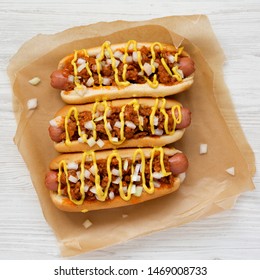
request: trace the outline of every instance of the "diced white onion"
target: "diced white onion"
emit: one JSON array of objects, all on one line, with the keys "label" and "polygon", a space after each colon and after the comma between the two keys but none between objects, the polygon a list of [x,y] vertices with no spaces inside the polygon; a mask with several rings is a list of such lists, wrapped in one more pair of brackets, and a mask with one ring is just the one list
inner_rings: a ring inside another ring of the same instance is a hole
[{"label": "diced white onion", "polygon": [[127,56],[126,59],[126,63],[131,63],[133,61],[133,57],[131,56]]},{"label": "diced white onion", "polygon": [[177,71],[180,75],[183,80],[184,76],[182,69],[181,71],[181,69],[177,69]]},{"label": "diced white onion", "polygon": [[139,175],[133,174],[132,176],[132,180],[133,182],[140,181],[141,180],[141,176]]},{"label": "diced white onion", "polygon": [[226,172],[231,175],[234,176],[235,174],[235,168],[233,167],[229,167],[231,168],[226,169]]},{"label": "diced white onion", "polygon": [[159,118],[156,116],[154,116],[154,121],[153,122],[154,126],[158,126],[158,124]]},{"label": "diced white onion", "polygon": [[104,116],[100,116],[95,119],[93,120],[96,122],[103,120]]},{"label": "diced white onion", "polygon": [[206,154],[207,152],[208,147],[207,144],[200,144],[200,154]]},{"label": "diced white onion", "polygon": [[107,64],[110,65],[112,64],[112,61],[109,57],[106,61]]},{"label": "diced white onion", "polygon": [[121,128],[121,122],[120,121],[116,121],[114,125],[115,127],[120,128]]},{"label": "diced white onion", "polygon": [[71,174],[68,179],[69,181],[73,183],[77,183],[78,180],[79,179],[73,176]]},{"label": "diced white onion", "polygon": [[88,192],[89,188],[89,186],[87,185],[84,186],[84,191],[85,193]]},{"label": "diced white onion", "polygon": [[84,142],[82,137],[80,137],[77,139],[79,143],[83,143]]},{"label": "diced white onion", "polygon": [[152,175],[153,178],[157,179],[161,179],[163,176],[162,172],[153,172]]},{"label": "diced white onion", "polygon": [[170,63],[174,63],[175,59],[173,55],[168,55],[167,58],[169,62]]},{"label": "diced white onion", "polygon": [[84,172],[84,177],[87,179],[89,179],[91,174],[89,170],[85,169]]},{"label": "diced white onion", "polygon": [[118,169],[113,168],[111,171],[112,174],[116,176],[120,176],[120,173]]},{"label": "diced white onion", "polygon": [[108,122],[106,126],[109,131],[112,131],[112,128],[110,122]]},{"label": "diced white onion", "polygon": [[145,72],[147,75],[148,76],[150,76],[152,73],[152,66],[148,63],[144,63],[143,68]]},{"label": "diced white onion", "polygon": [[141,164],[136,164],[134,172],[134,175],[138,175],[138,173],[139,173],[141,168]]},{"label": "diced white onion", "polygon": [[100,111],[97,111],[94,115],[95,119],[96,118],[102,115]]},{"label": "diced white onion", "polygon": [[155,62],[153,64],[155,68],[158,68],[159,67],[159,63]]},{"label": "diced white onion", "polygon": [[124,171],[127,171],[128,167],[128,161],[129,160],[125,159],[123,167]]},{"label": "diced white onion", "polygon": [[90,169],[89,170],[93,176],[94,174],[95,176],[96,170],[95,165],[92,165]]},{"label": "diced white onion", "polygon": [[120,58],[124,55],[123,54],[121,51],[117,50],[118,51],[115,51],[113,55],[114,55],[115,58],[122,59]]},{"label": "diced white onion", "polygon": [[77,171],[76,174],[77,174],[77,178],[80,179],[81,172],[79,171]]},{"label": "diced white onion", "polygon": [[115,63],[116,69],[120,63],[120,61],[116,59],[115,58]]},{"label": "diced white onion", "polygon": [[62,117],[61,116],[57,116],[57,117],[53,119],[49,122],[51,126],[56,127],[58,127],[62,120]]},{"label": "diced white onion", "polygon": [[154,134],[159,136],[163,135],[163,130],[159,129],[155,129],[155,133]]},{"label": "diced white onion", "polygon": [[123,186],[125,187],[122,187],[124,193],[127,193],[127,186]]},{"label": "diced white onion", "polygon": [[38,104],[37,98],[31,98],[33,99],[29,99],[27,102],[27,107],[29,110],[34,109],[37,107],[37,102]]},{"label": "diced white onion", "polygon": [[123,62],[124,60],[124,56],[123,54],[120,58],[120,61]]},{"label": "diced white onion", "polygon": [[106,86],[110,85],[111,83],[111,79],[106,77],[103,77],[102,84]]},{"label": "diced white onion", "polygon": [[86,63],[86,60],[82,58],[78,58],[77,63],[77,64],[81,64]]},{"label": "diced white onion", "polygon": [[54,127],[58,127],[58,125],[55,119],[53,119],[49,121],[49,124]]},{"label": "diced white onion", "polygon": [[133,60],[134,62],[138,62],[138,55],[136,51],[135,50],[132,54]]},{"label": "diced white onion", "polygon": [[74,76],[73,75],[69,75],[68,77],[68,81],[71,83],[75,82],[74,81]]},{"label": "diced white onion", "polygon": [[36,77],[32,78],[32,79],[28,81],[31,85],[35,86],[39,84],[41,80],[39,77]]},{"label": "diced white onion", "polygon": [[75,93],[81,96],[84,96],[86,92],[86,86],[85,85],[81,85],[81,87],[77,87],[74,89]]},{"label": "diced white onion", "polygon": [[91,221],[87,219],[83,224],[83,225],[86,229],[92,226],[92,222]]},{"label": "diced white onion", "polygon": [[76,170],[78,169],[78,164],[75,162],[69,162],[67,165],[68,170],[69,169]]},{"label": "diced white onion", "polygon": [[131,121],[125,121],[126,126],[132,129],[135,129],[136,127],[136,125]]},{"label": "diced white onion", "polygon": [[82,71],[86,66],[86,65],[87,64],[83,63],[79,65],[77,69],[78,73]]},{"label": "diced white onion", "polygon": [[154,186],[155,188],[159,188],[161,185],[159,182],[155,181],[153,181]]},{"label": "diced white onion", "polygon": [[93,130],[94,128],[93,122],[91,121],[87,121],[84,125],[85,128],[89,130]]},{"label": "diced white onion", "polygon": [[134,183],[131,188],[131,194],[135,194],[136,192],[136,185]]},{"label": "diced white onion", "polygon": [[143,187],[141,186],[137,186],[136,189],[136,191],[134,195],[138,197],[140,197],[142,193],[143,189]]},{"label": "diced white onion", "polygon": [[110,200],[113,200],[115,197],[115,195],[113,191],[111,191],[110,190],[109,195]]},{"label": "diced white onion", "polygon": [[93,138],[95,137],[90,137],[92,138],[87,139],[87,144],[91,147],[95,145],[96,143],[95,139]]},{"label": "diced white onion", "polygon": [[97,190],[95,186],[94,186],[90,188],[90,192],[94,193],[92,194],[97,194]]},{"label": "diced white onion", "polygon": [[178,176],[181,182],[181,183],[185,180],[186,176],[186,174],[184,171],[182,174],[181,172]]},{"label": "diced white onion", "polygon": [[105,144],[103,140],[99,139],[98,139],[96,143],[101,149]]},{"label": "diced white onion", "polygon": [[100,58],[101,57],[101,53],[99,53],[96,55],[96,59]]},{"label": "diced white onion", "polygon": [[139,77],[140,76],[144,76],[144,72],[143,71],[139,71],[141,72],[138,72]]},{"label": "diced white onion", "polygon": [[121,178],[119,177],[118,177],[113,181],[112,182],[112,183],[117,184],[119,184],[121,182]]},{"label": "diced white onion", "polygon": [[87,80],[86,84],[88,87],[92,86],[94,83],[94,79],[95,78],[91,77]]},{"label": "diced white onion", "polygon": [[118,140],[119,142],[118,137],[113,137],[111,138],[112,142],[118,142]]}]

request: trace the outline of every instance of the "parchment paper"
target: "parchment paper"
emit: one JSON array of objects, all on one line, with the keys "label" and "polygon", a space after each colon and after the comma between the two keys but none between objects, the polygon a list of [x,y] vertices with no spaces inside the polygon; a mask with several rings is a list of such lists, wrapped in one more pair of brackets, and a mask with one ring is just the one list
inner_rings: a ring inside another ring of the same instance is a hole
[{"label": "parchment paper", "polygon": [[[206,16],[196,15],[194,16],[169,17],[140,22],[117,21],[110,23],[103,22],[87,26],[76,27],[54,35],[39,35],[24,44],[11,60],[8,68],[8,72],[13,88],[13,106],[18,125],[14,140],[30,172],[33,184],[37,192],[45,218],[53,230],[59,242],[62,256],[71,256],[108,246],[171,227],[175,227],[232,207],[240,193],[255,189],[251,179],[255,170],[254,155],[248,144],[237,119],[223,77],[222,68],[224,61],[223,51],[217,41]],[[186,179],[177,193],[134,206],[84,213],[66,213],[55,208],[44,185],[44,177],[51,159],[57,155],[48,134],[47,128],[56,111],[64,105],[57,91],[49,85],[51,72],[56,69],[59,60],[76,49],[94,47],[100,45],[106,40],[116,43],[125,42],[131,39],[142,41],[158,41],[178,45],[182,44],[195,61],[196,67],[195,82],[190,90],[173,97],[192,110],[192,123],[183,137],[175,146],[188,156],[190,164]],[[28,111],[26,103],[29,98],[38,98],[38,108]],[[205,156],[199,154],[199,143],[208,143],[208,152]],[[40,84],[36,86],[29,85],[28,81],[35,76],[42,78]],[[234,165],[236,172],[235,176],[228,175],[225,170]],[[86,230],[82,224],[87,218],[94,224]]]}]

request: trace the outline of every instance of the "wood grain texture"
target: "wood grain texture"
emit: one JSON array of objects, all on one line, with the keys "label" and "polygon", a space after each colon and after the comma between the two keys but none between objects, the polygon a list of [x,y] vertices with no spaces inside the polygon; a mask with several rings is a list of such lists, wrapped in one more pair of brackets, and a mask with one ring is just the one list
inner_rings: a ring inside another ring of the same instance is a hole
[{"label": "wood grain texture", "polygon": [[0,58],[0,109],[0,156],[0,259],[60,259],[57,242],[53,233],[43,217],[38,200],[30,179],[30,175],[13,141],[16,125],[12,109],[11,90],[6,72],[6,67],[10,58],[24,42],[40,33],[52,34],[77,25],[85,25],[100,21],[127,20],[143,20],[171,15],[202,14],[208,15],[214,31],[227,57],[224,67],[225,80],[230,92],[234,106],[244,132],[255,154],[257,171],[254,180],[257,190],[241,195],[233,209],[205,219],[181,227],[159,232],[121,244],[79,256],[73,259],[260,259],[260,177],[259,173],[260,143],[260,88],[259,84],[260,62],[260,6],[259,1],[154,1],[126,1],[82,1],[52,0],[38,1],[28,0],[24,1],[14,0],[5,1],[0,0],[0,43],[1,47]]}]

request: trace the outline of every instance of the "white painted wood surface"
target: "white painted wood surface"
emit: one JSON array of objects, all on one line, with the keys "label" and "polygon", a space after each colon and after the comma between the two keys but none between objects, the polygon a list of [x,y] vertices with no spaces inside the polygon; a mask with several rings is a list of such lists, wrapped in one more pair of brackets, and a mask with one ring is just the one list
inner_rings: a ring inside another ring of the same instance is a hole
[{"label": "white painted wood surface", "polygon": [[256,190],[250,193],[246,193],[241,196],[233,209],[203,220],[194,222],[176,229],[170,229],[101,250],[75,257],[74,259],[260,259],[260,177],[259,173],[260,143],[260,88],[259,84],[260,66],[260,1],[207,1],[127,0],[123,1],[107,0],[98,1],[62,0],[53,1],[49,0],[42,1],[28,0],[24,1],[14,0],[0,1],[0,138],[0,259],[60,259],[57,242],[50,228],[43,217],[38,200],[30,179],[30,175],[12,140],[16,129],[11,100],[12,94],[6,72],[6,67],[10,58],[24,42],[39,33],[50,34],[78,25],[85,25],[99,21],[128,20],[143,20],[173,15],[198,14],[207,14],[220,43],[224,49],[227,59],[224,69],[226,83],[230,90],[239,120],[250,144],[255,153],[257,173],[254,179]]}]

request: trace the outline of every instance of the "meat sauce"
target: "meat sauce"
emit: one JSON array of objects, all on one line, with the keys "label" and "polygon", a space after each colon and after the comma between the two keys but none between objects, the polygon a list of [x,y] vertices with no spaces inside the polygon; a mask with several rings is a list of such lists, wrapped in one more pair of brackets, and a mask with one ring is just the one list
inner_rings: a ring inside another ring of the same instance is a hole
[{"label": "meat sauce", "polygon": [[[125,122],[129,121],[135,125],[135,129],[124,125],[124,135],[126,139],[135,139],[142,138],[146,136],[154,136],[151,130],[150,120],[149,119],[153,108],[146,106],[140,106],[139,111],[139,116],[136,110],[135,110],[133,105],[126,105],[124,112],[124,120]],[[121,107],[111,107],[109,116],[107,116],[107,121],[113,129],[111,132],[112,137],[120,138],[120,128],[115,126],[116,122],[121,121],[119,116],[121,111]],[[88,111],[79,112],[78,119],[81,131],[87,134],[87,138],[93,137],[93,131],[89,130],[84,127],[85,123],[92,120],[92,113]],[[77,127],[77,123],[74,115],[71,115],[68,122],[67,126],[67,130],[71,141],[78,140],[79,136]],[[105,124],[103,119],[95,122],[96,126],[97,139],[108,140],[107,132],[105,128]],[[158,119],[157,129],[162,130],[165,135],[164,126],[164,120],[165,118],[162,112],[158,108],[155,114]],[[168,124],[168,130],[173,131],[174,122],[172,117],[172,113],[171,109],[166,109],[166,113],[167,113],[169,117]],[[64,123],[61,127],[64,131],[60,136],[60,142],[66,139]],[[139,123],[139,118],[140,116],[142,120],[142,130],[140,130]]]},{"label": "meat sauce", "polygon": [[[95,176],[91,173],[88,178],[84,178],[85,188],[85,196],[84,200],[91,201],[98,199],[95,193]],[[107,161],[105,160],[97,160],[98,175],[100,176],[100,185],[104,191],[107,186],[108,180]],[[128,162],[127,167],[122,169],[122,179],[121,177],[122,184],[125,189],[129,186],[131,179],[132,172],[131,168],[132,164],[132,160],[127,159]],[[80,201],[82,195],[80,191],[81,183],[80,179],[76,183],[70,182],[70,193],[72,200]],[[117,181],[118,176],[112,174],[112,182],[111,182],[106,200],[109,200],[110,195],[113,194],[114,197],[119,196],[119,184]],[[153,179],[155,184],[158,188],[162,184],[167,187],[168,185],[170,188],[174,180],[174,175],[169,175],[158,179]],[[67,196],[68,196],[67,183],[66,176],[65,172],[61,172],[60,180],[61,184],[61,194]],[[150,175],[150,159],[145,159],[145,166],[144,170],[145,184],[149,187]],[[153,172],[161,172],[160,154],[156,152],[153,159]],[[170,171],[170,165],[168,156],[164,155],[163,159],[165,171],[168,172]],[[113,158],[110,165],[110,170],[119,170],[118,160],[115,158]],[[80,165],[78,170],[68,170],[67,176],[73,176],[74,178],[78,178],[78,175],[81,170]],[[85,162],[84,167],[85,170],[90,170],[94,163],[90,162]],[[142,180],[142,176],[139,176],[133,184],[142,186],[143,182]],[[141,160],[135,160],[134,166],[141,164]]]},{"label": "meat sauce", "polygon": [[[140,61],[131,59],[127,61],[127,66],[125,74],[124,71],[124,67],[125,63],[120,60],[121,59],[116,58],[117,66],[117,74],[118,82],[115,77],[115,71],[112,66],[111,59],[104,56],[103,59],[98,62],[100,69],[97,66],[97,61],[95,56],[85,56],[83,52],[77,52],[77,61],[81,60],[88,65],[88,70],[86,67],[78,68],[77,73],[75,78],[75,67],[78,67],[78,64],[74,64],[68,60],[63,67],[62,72],[65,77],[69,76],[74,77],[77,81],[76,83],[82,85],[89,87],[90,86],[100,86],[100,75],[107,80],[106,85],[112,86],[116,86],[121,82],[129,81],[132,84],[143,84],[147,82],[147,78],[152,82],[155,75],[159,83],[169,86],[179,83],[177,78],[176,80],[176,75],[170,75],[162,62],[162,57],[170,70],[171,68],[178,66],[178,61],[174,62],[171,58],[175,56],[176,52],[171,52],[163,50],[154,49],[155,59],[154,58],[155,71],[152,73],[142,70],[140,65],[150,65],[152,57],[151,50],[144,45],[140,50],[141,57]],[[67,82],[64,90],[69,91],[75,88],[75,80]],[[128,57],[133,57],[133,50],[128,50]],[[179,74],[180,78],[183,73],[179,70]],[[93,81],[89,84],[90,77]]]}]

